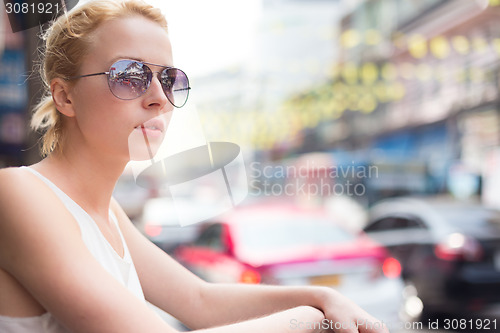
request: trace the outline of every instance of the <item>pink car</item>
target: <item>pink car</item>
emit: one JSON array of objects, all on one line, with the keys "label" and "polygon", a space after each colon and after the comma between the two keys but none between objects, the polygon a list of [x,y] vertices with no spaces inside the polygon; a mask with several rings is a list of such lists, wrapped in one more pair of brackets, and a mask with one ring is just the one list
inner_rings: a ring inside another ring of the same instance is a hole
[{"label": "pink car", "polygon": [[322,210],[301,208],[286,204],[273,203],[248,206],[237,209],[206,224],[200,235],[192,244],[179,246],[174,253],[178,260],[195,273],[206,280],[214,282],[235,282],[292,285],[321,285],[334,287],[348,296],[374,315],[387,322],[398,323],[403,301],[403,283],[400,277],[401,267],[397,260],[389,256],[385,248],[374,242],[363,233],[356,234],[348,231],[334,221]]}]

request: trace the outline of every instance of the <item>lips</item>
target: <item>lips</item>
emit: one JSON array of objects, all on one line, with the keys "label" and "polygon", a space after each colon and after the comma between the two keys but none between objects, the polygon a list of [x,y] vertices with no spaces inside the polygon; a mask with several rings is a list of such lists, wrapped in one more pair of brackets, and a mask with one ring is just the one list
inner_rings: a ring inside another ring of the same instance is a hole
[{"label": "lips", "polygon": [[135,129],[141,130],[144,129],[154,131],[159,131],[163,133],[165,130],[165,122],[160,119],[157,118],[153,118],[135,127]]}]

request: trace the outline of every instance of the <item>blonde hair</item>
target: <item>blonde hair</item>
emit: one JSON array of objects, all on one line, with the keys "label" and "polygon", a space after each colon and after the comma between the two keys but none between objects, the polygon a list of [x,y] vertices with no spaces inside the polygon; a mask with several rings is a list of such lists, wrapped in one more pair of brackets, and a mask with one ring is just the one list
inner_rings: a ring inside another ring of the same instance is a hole
[{"label": "blonde hair", "polygon": [[138,15],[154,21],[167,30],[167,22],[160,10],[141,0],[93,0],[75,8],[57,19],[44,34],[45,45],[40,65],[40,75],[45,87],[45,93],[40,102],[35,106],[31,122],[32,130],[43,132],[41,147],[41,154],[45,156],[56,150],[61,148],[63,131],[62,116],[57,110],[52,98],[50,90],[50,82],[57,77],[65,79],[77,75],[83,59],[86,55],[91,43],[92,33],[103,23],[115,19]]}]

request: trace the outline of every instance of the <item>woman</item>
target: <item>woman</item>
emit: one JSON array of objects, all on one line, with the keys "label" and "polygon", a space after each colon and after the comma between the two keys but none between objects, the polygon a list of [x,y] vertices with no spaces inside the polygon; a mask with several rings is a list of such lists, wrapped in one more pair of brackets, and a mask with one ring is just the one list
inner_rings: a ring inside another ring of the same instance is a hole
[{"label": "woman", "polygon": [[[164,18],[159,11],[138,0],[122,1],[91,1],[60,17],[47,32],[42,74],[50,92],[36,108],[32,122],[34,130],[44,129],[43,150],[46,156],[42,161],[29,167],[0,170],[0,331],[9,333],[30,332],[176,332],[146,305],[146,299],[199,332],[308,332],[331,331],[324,320],[335,322],[342,332],[387,332],[378,321],[330,288],[253,286],[206,283],[189,272],[142,236],[134,227],[112,195],[115,184],[132,154],[145,159],[161,141],[174,106],[183,106],[190,88],[182,71],[174,69],[170,43]],[[148,153],[144,152],[144,138],[148,143]]]}]

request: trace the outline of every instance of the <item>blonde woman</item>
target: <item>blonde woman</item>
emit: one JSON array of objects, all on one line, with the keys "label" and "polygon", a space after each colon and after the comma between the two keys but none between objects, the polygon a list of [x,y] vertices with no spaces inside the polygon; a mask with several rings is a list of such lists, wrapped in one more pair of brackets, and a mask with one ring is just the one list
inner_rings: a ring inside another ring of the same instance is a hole
[{"label": "blonde woman", "polygon": [[0,170],[0,333],[48,333],[59,332],[108,333],[177,332],[147,306],[145,299],[174,316],[191,328],[203,332],[330,332],[335,322],[339,332],[387,332],[381,323],[330,288],[260,286],[212,284],[200,280],[143,237],[134,227],[112,195],[115,184],[133,153],[141,157],[140,142],[146,135],[153,150],[163,139],[172,110],[186,103],[189,87],[187,75],[174,67],[166,22],[160,11],[141,1],[89,1],[56,20],[46,34],[42,75],[49,92],[34,111],[32,128],[44,131],[42,150],[46,158],[33,166]]}]

